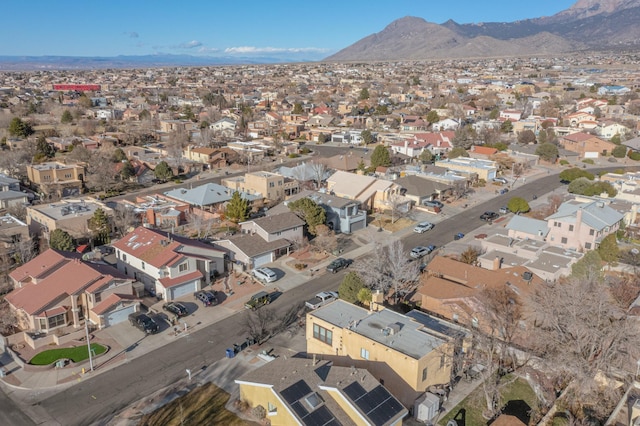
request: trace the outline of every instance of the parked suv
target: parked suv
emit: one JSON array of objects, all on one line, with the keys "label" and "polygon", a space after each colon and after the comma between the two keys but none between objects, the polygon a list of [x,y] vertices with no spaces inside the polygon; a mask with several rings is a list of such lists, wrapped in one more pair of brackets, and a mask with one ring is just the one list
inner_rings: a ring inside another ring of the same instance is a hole
[{"label": "parked suv", "polygon": [[253,275],[258,279],[267,283],[269,283],[273,282],[277,280],[277,275],[274,271],[269,268],[264,267],[262,268],[258,268],[253,270]]},{"label": "parked suv", "polygon": [[429,222],[420,222],[414,227],[413,231],[417,233],[423,233],[430,230],[434,227],[434,224]]},{"label": "parked suv", "polygon": [[164,310],[173,314],[178,317],[183,317],[188,315],[188,311],[186,307],[182,304],[177,302],[169,302],[165,304],[164,303],[163,308]]},{"label": "parked suv", "polygon": [[326,270],[329,272],[336,273],[341,269],[346,268],[352,263],[352,261],[347,259],[342,258],[338,258],[334,260],[327,266]]},{"label": "parked suv", "polygon": [[271,303],[271,297],[269,293],[262,291],[252,296],[249,301],[245,304],[245,308],[253,310],[257,309],[262,306]]},{"label": "parked suv", "polygon": [[481,220],[487,221],[491,221],[499,217],[500,216],[496,213],[492,211],[486,211],[488,212],[484,212],[480,217]]},{"label": "parked suv", "polygon": [[[414,248],[410,251],[410,256],[415,259],[425,256],[433,251],[432,247],[432,246],[424,247],[426,246],[418,246]],[[435,250],[435,245],[433,247]]]},{"label": "parked suv", "polygon": [[445,205],[441,202],[436,200],[426,200],[422,202],[423,205],[427,207],[434,207],[443,208],[444,206]]},{"label": "parked suv", "polygon": [[159,327],[157,323],[153,319],[147,315],[143,313],[134,313],[129,315],[129,321],[131,324],[147,334],[154,334],[159,331]]},{"label": "parked suv", "polygon": [[205,306],[209,306],[217,304],[217,299],[216,292],[208,291],[199,291],[195,293],[194,292],[194,297],[201,302]]}]

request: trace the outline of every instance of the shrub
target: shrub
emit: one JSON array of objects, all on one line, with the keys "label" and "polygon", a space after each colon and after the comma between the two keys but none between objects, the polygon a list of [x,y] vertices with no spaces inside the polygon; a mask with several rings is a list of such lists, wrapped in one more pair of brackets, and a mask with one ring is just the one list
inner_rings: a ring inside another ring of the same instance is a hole
[{"label": "shrub", "polygon": [[631,160],[638,161],[640,161],[640,152],[630,151],[629,155],[628,156]]},{"label": "shrub", "polygon": [[258,405],[252,409],[252,415],[256,417],[256,418],[260,420],[265,419],[267,414],[266,410],[262,405]]},{"label": "shrub", "polygon": [[562,159],[564,160],[560,160],[560,165],[568,165],[569,163],[569,161]]},{"label": "shrub", "polygon": [[595,164],[594,160],[592,159],[583,159],[582,162],[587,164],[591,164],[591,165]]},{"label": "shrub", "polygon": [[291,153],[287,156],[290,158],[298,158],[300,155],[296,153]]},{"label": "shrub", "polygon": [[293,266],[298,270],[302,270],[306,268],[307,266],[307,264],[301,263],[297,263]]}]

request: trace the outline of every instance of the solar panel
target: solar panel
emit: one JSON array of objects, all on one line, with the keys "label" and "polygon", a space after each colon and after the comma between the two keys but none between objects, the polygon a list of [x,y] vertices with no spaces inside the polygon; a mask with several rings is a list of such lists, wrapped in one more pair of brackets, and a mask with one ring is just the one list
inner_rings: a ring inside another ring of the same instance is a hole
[{"label": "solar panel", "polygon": [[367,414],[367,416],[376,426],[383,425],[403,410],[405,408],[394,398],[387,400],[383,405],[379,406],[372,411]]},{"label": "solar panel", "polygon": [[344,391],[347,396],[354,402],[367,393],[361,385],[357,382],[354,382],[344,388]]},{"label": "solar panel", "polygon": [[302,419],[303,423],[307,426],[318,426],[341,425],[326,406],[322,406],[317,409]]},{"label": "solar panel", "polygon": [[345,392],[354,402],[357,407],[376,425],[382,425],[387,421],[392,418],[405,408],[380,384],[369,392],[367,392],[356,382],[347,387],[352,388],[348,391],[353,395],[359,395],[360,389],[365,393],[355,399],[351,397],[345,387]]},{"label": "solar panel", "polygon": [[312,392],[311,388],[303,380],[299,380],[299,381],[280,392],[283,398],[290,404],[292,404]]},{"label": "solar panel", "polygon": [[304,407],[300,401],[298,401],[292,404],[291,403],[291,407],[297,415],[301,418],[306,417],[304,416],[308,415],[308,410]]}]

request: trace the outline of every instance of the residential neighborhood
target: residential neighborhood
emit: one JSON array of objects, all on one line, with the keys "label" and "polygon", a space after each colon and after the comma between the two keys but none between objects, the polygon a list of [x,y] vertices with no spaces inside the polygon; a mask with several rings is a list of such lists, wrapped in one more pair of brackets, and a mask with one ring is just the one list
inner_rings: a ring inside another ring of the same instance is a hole
[{"label": "residential neighborhood", "polygon": [[[230,399],[225,409],[244,421],[276,425],[305,424],[446,425],[475,410],[486,424],[559,424],[559,418],[589,424],[634,425],[640,400],[638,310],[640,136],[640,75],[632,54],[573,58],[505,58],[415,63],[319,63],[72,71],[42,70],[0,73],[0,258],[2,267],[0,387],[16,390],[55,389],[41,401],[51,414],[61,392],[80,392],[78,385],[112,374],[133,390],[135,379],[126,368],[139,368],[141,382],[149,381],[148,401],[162,401],[161,392],[181,395],[212,382]],[[323,291],[338,295],[310,310],[304,302]],[[143,401],[138,397],[106,413],[114,419]],[[68,424],[91,424],[84,411]],[[526,397],[515,395],[514,385],[526,390]],[[73,350],[84,351],[79,360],[68,354]],[[527,407],[513,410],[515,398]]]}]

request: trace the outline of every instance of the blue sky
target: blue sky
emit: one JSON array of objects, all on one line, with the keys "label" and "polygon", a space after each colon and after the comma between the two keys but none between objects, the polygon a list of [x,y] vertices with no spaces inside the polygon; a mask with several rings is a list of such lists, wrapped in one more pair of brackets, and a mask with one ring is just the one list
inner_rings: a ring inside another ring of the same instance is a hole
[{"label": "blue sky", "polygon": [[388,0],[296,1],[266,0],[192,0],[187,2],[158,0],[22,0],[2,2],[3,18],[0,28],[0,55],[23,56],[57,55],[68,56],[102,56],[164,54],[185,54],[203,56],[286,56],[312,60],[323,58],[369,35],[380,31],[394,20],[406,16],[420,17],[430,22],[442,23],[451,18],[459,23],[488,22],[509,22],[517,20],[552,15],[571,6],[577,0],[539,0],[535,2],[512,0],[403,0],[396,2]]}]

